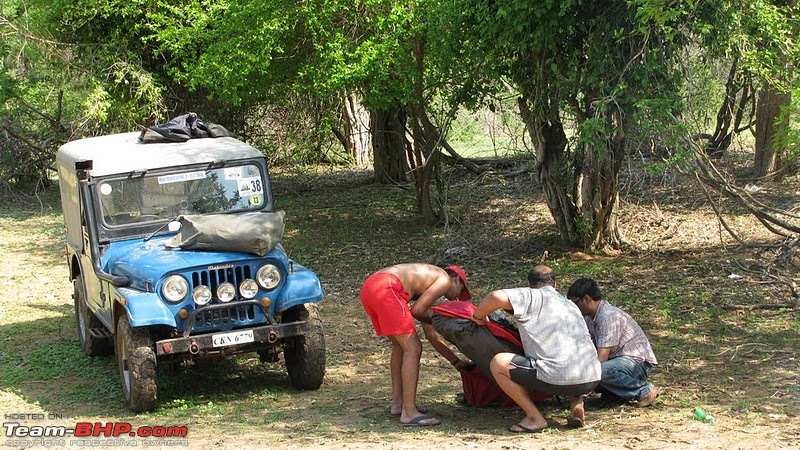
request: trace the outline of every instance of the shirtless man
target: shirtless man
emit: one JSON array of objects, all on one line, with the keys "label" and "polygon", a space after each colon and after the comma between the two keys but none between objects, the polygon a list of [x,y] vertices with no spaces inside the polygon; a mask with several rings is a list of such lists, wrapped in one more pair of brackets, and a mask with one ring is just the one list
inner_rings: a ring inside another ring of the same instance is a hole
[{"label": "shirtless man", "polygon": [[386,337],[392,342],[391,371],[392,395],[391,414],[400,414],[400,426],[432,426],[441,424],[440,420],[420,412],[416,405],[416,394],[419,374],[422,345],[416,331],[415,318],[421,322],[427,339],[438,352],[457,368],[466,364],[457,357],[441,336],[435,332],[431,323],[431,307],[438,298],[469,300],[471,296],[464,271],[459,266],[449,266],[443,269],[433,265],[420,263],[390,265],[367,278],[360,293],[361,302],[370,318],[377,335]]}]

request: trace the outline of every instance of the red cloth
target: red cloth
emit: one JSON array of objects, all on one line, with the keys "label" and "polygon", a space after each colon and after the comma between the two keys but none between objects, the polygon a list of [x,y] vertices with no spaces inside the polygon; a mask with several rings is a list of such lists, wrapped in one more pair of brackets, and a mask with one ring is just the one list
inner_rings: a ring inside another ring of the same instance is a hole
[{"label": "red cloth", "polygon": [[[515,402],[505,394],[500,387],[488,378],[479,367],[474,366],[469,369],[460,369],[465,401],[472,407],[483,407],[492,406],[505,407],[516,406]],[[457,301],[448,301],[432,308],[433,312],[450,317],[470,319],[476,310],[476,306],[469,302]],[[521,341],[517,332],[508,329],[500,325],[487,320],[485,327],[496,337],[507,341],[522,349]],[[541,392],[535,391],[530,393],[531,400],[538,401],[552,396]]]},{"label": "red cloth", "polygon": [[409,294],[404,291],[400,278],[392,274],[378,272],[367,278],[360,292],[360,298],[363,306],[370,318],[377,335],[383,336],[416,333],[416,326],[408,305]]},{"label": "red cloth", "polygon": [[[448,301],[433,307],[431,311],[450,317],[471,319],[477,308],[474,304],[469,302],[459,301]],[[517,347],[522,348],[522,344],[518,332],[514,332],[498,324],[487,320],[485,325],[494,336],[512,343]]]}]

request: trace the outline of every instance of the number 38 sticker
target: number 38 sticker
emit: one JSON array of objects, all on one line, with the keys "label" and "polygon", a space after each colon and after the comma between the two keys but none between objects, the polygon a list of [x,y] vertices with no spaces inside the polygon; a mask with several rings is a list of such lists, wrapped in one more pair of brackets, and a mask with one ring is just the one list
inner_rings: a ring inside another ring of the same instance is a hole
[{"label": "number 38 sticker", "polygon": [[248,196],[256,194],[260,194],[263,192],[263,188],[262,181],[260,177],[250,177],[246,178],[238,179],[238,188],[240,196]]}]

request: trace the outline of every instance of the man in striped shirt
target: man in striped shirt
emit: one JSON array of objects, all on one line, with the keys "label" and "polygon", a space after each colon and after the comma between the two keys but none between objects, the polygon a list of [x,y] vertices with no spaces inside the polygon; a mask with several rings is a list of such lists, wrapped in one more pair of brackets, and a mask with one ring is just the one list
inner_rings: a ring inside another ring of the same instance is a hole
[{"label": "man in striped shirt", "polygon": [[597,353],[602,369],[602,377],[597,390],[610,393],[624,400],[637,402],[637,407],[651,406],[661,391],[647,380],[653,368],[658,364],[647,336],[637,322],[627,313],[605,301],[595,281],[589,278],[579,278],[569,288],[567,297],[577,305],[584,317],[590,334],[597,349]]}]

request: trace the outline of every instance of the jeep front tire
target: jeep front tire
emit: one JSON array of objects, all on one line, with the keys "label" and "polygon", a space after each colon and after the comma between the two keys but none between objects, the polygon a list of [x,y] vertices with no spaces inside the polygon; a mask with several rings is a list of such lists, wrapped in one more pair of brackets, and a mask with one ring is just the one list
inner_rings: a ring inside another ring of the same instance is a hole
[{"label": "jeep front tire", "polygon": [[156,366],[156,356],[149,332],[146,328],[134,328],[130,325],[127,315],[123,313],[118,320],[115,342],[115,348],[126,404],[129,409],[135,412],[149,411],[155,409],[157,401]]},{"label": "jeep front tire", "polygon": [[291,384],[297,389],[306,390],[317,390],[321,385],[326,371],[326,350],[322,323],[316,304],[307,304],[294,307],[283,313],[283,322],[306,321],[309,329],[305,335],[288,338],[284,350],[284,357]]}]

